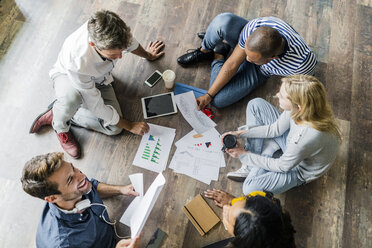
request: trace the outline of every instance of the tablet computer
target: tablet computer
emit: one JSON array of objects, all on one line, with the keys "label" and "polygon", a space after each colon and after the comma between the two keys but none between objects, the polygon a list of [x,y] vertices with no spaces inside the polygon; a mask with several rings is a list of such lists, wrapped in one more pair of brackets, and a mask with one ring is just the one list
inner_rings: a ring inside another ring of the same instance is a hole
[{"label": "tablet computer", "polygon": [[173,92],[168,92],[170,93],[167,93],[151,96],[141,98],[142,105],[144,117],[146,119],[173,114],[177,113],[177,109],[176,104],[174,100],[174,96]]}]

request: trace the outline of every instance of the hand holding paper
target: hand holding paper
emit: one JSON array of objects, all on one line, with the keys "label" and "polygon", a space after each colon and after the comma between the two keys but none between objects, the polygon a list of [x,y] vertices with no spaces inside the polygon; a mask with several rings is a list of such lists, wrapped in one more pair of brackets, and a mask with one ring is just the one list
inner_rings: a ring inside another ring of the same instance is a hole
[{"label": "hand holding paper", "polygon": [[129,185],[125,186],[122,186],[120,190],[123,195],[139,196],[139,193],[135,191],[135,187],[134,189],[133,185]]},{"label": "hand holding paper", "polygon": [[216,123],[214,122],[202,112],[198,110],[197,105],[194,94],[192,91],[191,91],[181,94],[175,96],[175,100],[178,107],[185,119],[193,128],[196,132],[200,134],[203,133],[216,126]]},{"label": "hand holding paper", "polygon": [[131,237],[133,238],[140,234],[155,203],[165,183],[165,178],[160,172],[159,174],[149,188],[143,197],[143,174],[141,173],[130,175],[131,183],[140,190],[142,184],[142,195],[140,192],[140,196],[135,198],[124,213],[120,221],[126,225],[131,227]]}]

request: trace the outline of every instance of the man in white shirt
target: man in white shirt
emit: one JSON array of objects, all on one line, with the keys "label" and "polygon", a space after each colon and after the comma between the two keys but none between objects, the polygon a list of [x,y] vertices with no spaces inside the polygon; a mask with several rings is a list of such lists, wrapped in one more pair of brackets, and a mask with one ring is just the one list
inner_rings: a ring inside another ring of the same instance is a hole
[{"label": "man in white shirt", "polygon": [[70,129],[71,124],[101,132],[107,135],[117,135],[124,129],[135,134],[142,135],[150,130],[146,122],[133,122],[123,118],[120,107],[111,83],[114,81],[111,73],[118,60],[122,58],[123,54],[130,52],[151,61],[155,60],[165,53],[161,50],[165,47],[162,41],[150,42],[146,51],[132,35],[130,29],[118,15],[110,11],[103,10],[97,12],[85,23],[65,40],[57,60],[49,74],[52,79],[57,99],[41,114],[36,118],[30,129],[30,133],[37,133],[42,126],[51,125],[55,131],[62,147],[69,155],[75,158],[80,158],[80,147]]}]

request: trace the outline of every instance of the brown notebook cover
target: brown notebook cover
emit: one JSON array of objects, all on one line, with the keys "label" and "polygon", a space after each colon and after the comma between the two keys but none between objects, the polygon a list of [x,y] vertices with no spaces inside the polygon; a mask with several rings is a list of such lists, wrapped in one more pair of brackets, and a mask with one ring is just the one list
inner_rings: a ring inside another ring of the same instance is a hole
[{"label": "brown notebook cover", "polygon": [[183,207],[184,212],[195,227],[202,236],[204,235],[214,226],[220,221],[219,217],[216,215],[207,203],[199,193],[193,200],[192,200]]}]

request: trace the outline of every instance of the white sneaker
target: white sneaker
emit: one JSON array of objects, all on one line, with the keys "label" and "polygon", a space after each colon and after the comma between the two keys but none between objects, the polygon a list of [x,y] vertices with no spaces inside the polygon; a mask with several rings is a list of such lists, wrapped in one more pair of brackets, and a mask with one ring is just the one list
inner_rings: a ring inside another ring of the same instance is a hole
[{"label": "white sneaker", "polygon": [[243,182],[250,172],[251,168],[247,166],[242,166],[241,168],[233,172],[229,172],[227,175],[228,178],[234,181]]}]

